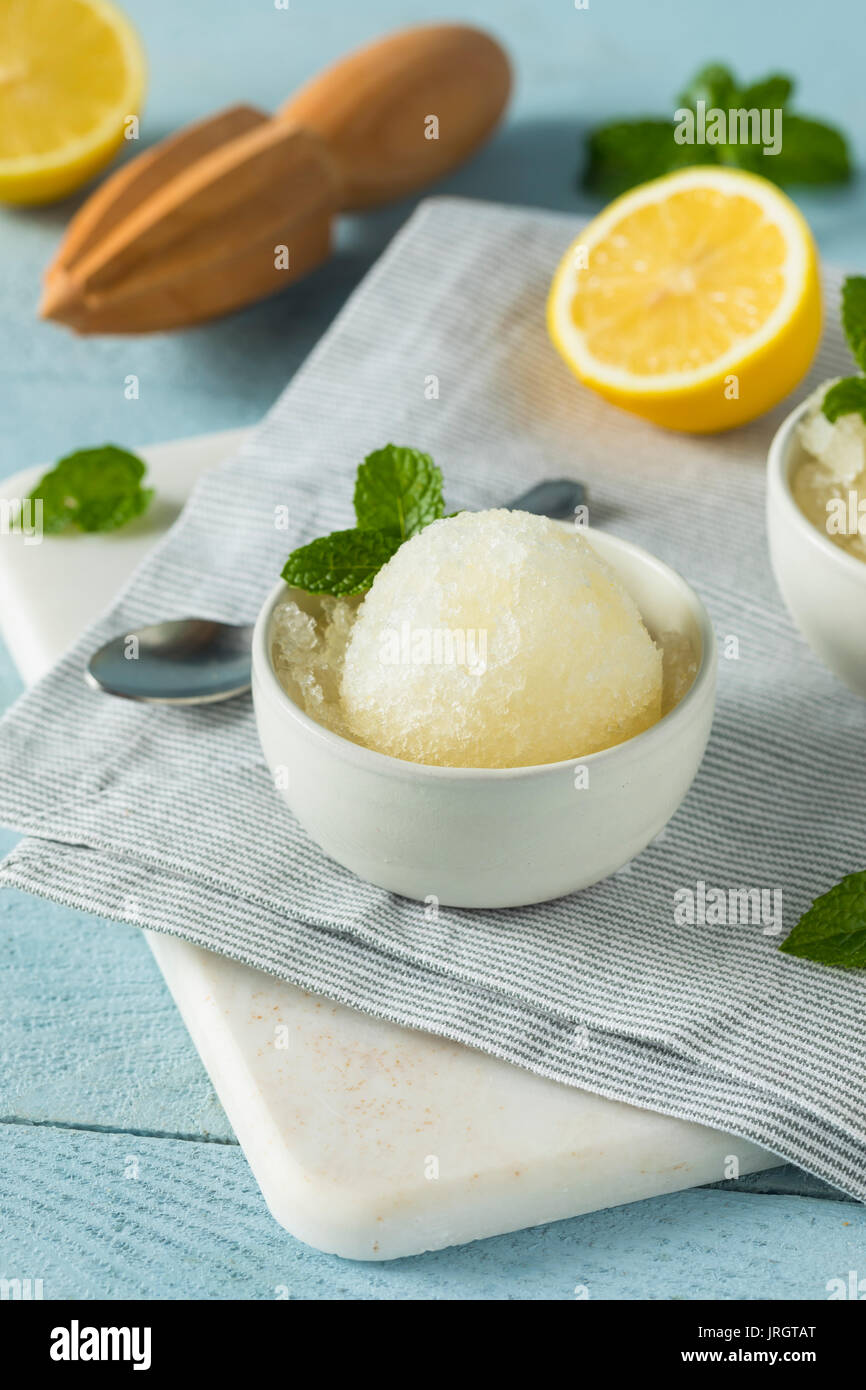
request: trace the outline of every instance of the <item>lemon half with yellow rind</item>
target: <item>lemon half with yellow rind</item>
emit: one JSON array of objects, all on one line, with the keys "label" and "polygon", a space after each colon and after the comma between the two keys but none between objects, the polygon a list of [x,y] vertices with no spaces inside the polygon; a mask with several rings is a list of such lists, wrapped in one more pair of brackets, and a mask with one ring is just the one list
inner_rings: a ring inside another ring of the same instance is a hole
[{"label": "lemon half with yellow rind", "polygon": [[123,140],[128,117],[139,115],[145,86],[145,58],[137,34],[123,13],[109,0],[0,0],[0,203],[35,204],[53,201],[74,191],[108,163]]},{"label": "lemon half with yellow rind", "polygon": [[641,185],[615,200],[587,226],[562,259],[549,294],[547,314],[550,337],[579,380],[625,410],[671,429],[699,432],[721,431],[755,418],[782,400],[806,373],[820,340],[822,313],[817,254],[809,227],[793,202],[766,179],[742,171],[710,166],[685,169]]}]

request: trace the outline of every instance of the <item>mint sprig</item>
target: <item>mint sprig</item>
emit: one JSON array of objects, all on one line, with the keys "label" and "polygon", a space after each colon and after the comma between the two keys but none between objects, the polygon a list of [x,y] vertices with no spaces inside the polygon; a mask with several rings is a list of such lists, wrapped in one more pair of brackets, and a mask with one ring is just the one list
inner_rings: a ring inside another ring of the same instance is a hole
[{"label": "mint sprig", "polygon": [[125,525],[145,511],[153,496],[153,490],[140,486],[147,467],[138,456],[115,445],[105,445],[75,452],[63,458],[42,477],[27,499],[42,502],[42,528],[46,534],[58,534],[72,527],[87,532],[111,531]]},{"label": "mint sprig", "polygon": [[852,354],[860,369],[866,373],[866,276],[851,276],[846,278],[842,290],[842,323]]},{"label": "mint sprig", "polygon": [[[866,276],[847,277],[843,285],[841,314],[844,331],[853,356],[861,372],[866,372]],[[842,415],[858,412],[866,422],[866,375],[853,375],[842,379],[829,388],[822,401],[822,412],[829,421],[834,422]]]},{"label": "mint sprig", "polygon": [[359,467],[354,492],[354,505],[358,526],[367,529],[397,530],[403,539],[407,539],[432,521],[441,518],[444,510],[441,472],[428,454],[409,448],[389,445],[370,454]]},{"label": "mint sprig", "polygon": [[776,72],[742,87],[731,70],[718,62],[705,65],[690,81],[678,99],[678,107],[696,111],[699,100],[705,103],[707,110],[783,110],[782,145],[778,155],[764,156],[760,144],[679,144],[674,140],[674,116],[645,117],[638,120],[622,120],[593,129],[588,136],[583,186],[589,191],[610,198],[644,181],[692,165],[723,164],[758,172],[779,184],[828,184],[847,181],[852,174],[846,140],[838,130],[822,122],[788,110],[794,87],[791,77]]},{"label": "mint sprig", "polygon": [[371,587],[376,574],[407,539],[444,514],[441,473],[429,455],[414,449],[390,444],[368,455],[358,469],[354,494],[357,527],[332,533],[291,552],[283,568],[282,577],[287,584],[310,593],[343,596],[359,595]]},{"label": "mint sprig", "polygon": [[403,543],[399,532],[353,528],[332,533],[295,550],[288,558],[282,572],[282,579],[291,586],[312,593],[346,596],[359,594],[369,589],[377,573]]},{"label": "mint sprig", "polygon": [[866,870],[849,874],[826,893],[816,899],[778,949],[784,953],[823,964],[851,968],[866,968]]},{"label": "mint sprig", "polygon": [[852,376],[836,382],[826,393],[822,405],[823,414],[830,422],[834,422],[842,415],[859,412],[866,422],[866,376]]}]

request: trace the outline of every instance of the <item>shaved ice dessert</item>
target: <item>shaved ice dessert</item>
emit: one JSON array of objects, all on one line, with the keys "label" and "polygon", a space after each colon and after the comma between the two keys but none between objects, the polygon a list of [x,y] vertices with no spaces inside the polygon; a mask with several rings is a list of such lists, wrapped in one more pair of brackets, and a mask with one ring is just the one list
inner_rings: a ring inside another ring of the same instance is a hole
[{"label": "shaved ice dessert", "polygon": [[[576,751],[591,753],[632,736],[658,720],[661,711],[662,657],[643,625],[635,605],[577,531],[531,514],[499,510],[461,515],[434,523],[402,547],[377,576],[353,626],[344,661],[341,696],[350,729],[367,745],[407,760],[448,766],[507,767],[560,761]],[[425,659],[425,634],[462,633],[463,656],[456,647],[437,662],[431,639],[429,661]],[[410,635],[389,661],[383,634]]]},{"label": "shaved ice dessert", "polygon": [[796,503],[808,520],[834,544],[859,561],[866,561],[866,276],[848,276],[843,283],[841,298],[841,321],[857,370],[853,375],[824,382],[807,399],[803,416],[797,427],[798,440],[805,454],[790,482]]},{"label": "shaved ice dessert", "polygon": [[797,505],[810,522],[835,544],[859,560],[866,561],[866,421],[858,410],[843,414],[831,422],[824,413],[823,404],[828,391],[838,383],[838,379],[824,383],[808,398],[806,414],[798,427],[798,436],[806,457],[797,468],[792,481],[792,489]]},{"label": "shaved ice dessert", "polygon": [[438,766],[504,768],[543,764],[584,756],[618,744],[651,727],[684,693],[694,678],[697,662],[686,638],[662,633],[659,646],[646,629],[636,603],[578,529],[521,511],[493,510],[437,519],[402,544],[376,575],[363,598],[320,597],[282,603],[275,612],[272,640],[274,667],[286,691],[318,722],[359,744],[400,759]]}]

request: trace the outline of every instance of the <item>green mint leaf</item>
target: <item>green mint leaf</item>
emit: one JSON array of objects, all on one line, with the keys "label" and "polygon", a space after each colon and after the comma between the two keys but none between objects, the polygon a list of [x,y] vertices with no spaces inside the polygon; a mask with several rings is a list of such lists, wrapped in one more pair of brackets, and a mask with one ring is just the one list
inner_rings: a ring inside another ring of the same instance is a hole
[{"label": "green mint leaf", "polygon": [[444,510],[441,472],[429,455],[415,449],[389,444],[367,456],[358,469],[354,495],[354,503],[358,527],[367,530],[396,530],[405,541],[432,521],[442,517]]},{"label": "green mint leaf", "polygon": [[720,108],[726,110],[733,104],[732,99],[736,90],[736,81],[731,71],[719,63],[713,63],[704,66],[692,79],[678,98],[678,105],[696,110],[698,100],[703,101],[708,108]]},{"label": "green mint leaf", "polygon": [[363,593],[370,588],[377,573],[406,540],[443,515],[442,475],[430,456],[418,450],[391,444],[368,455],[358,469],[354,495],[357,528],[332,533],[292,552],[281,573],[285,583],[311,593],[347,596]]},{"label": "green mint leaf", "polygon": [[587,191],[610,198],[640,183],[660,176],[673,170],[696,164],[718,163],[717,147],[677,144],[674,138],[674,123],[670,120],[645,120],[620,122],[595,129],[588,137],[588,160],[583,177],[583,186]]},{"label": "green mint leaf", "polygon": [[768,110],[784,109],[792,93],[794,85],[792,79],[782,74],[772,74],[767,77],[751,84],[736,94],[732,104],[733,108]]},{"label": "green mint leaf", "polygon": [[761,156],[760,147],[748,147],[753,153],[756,149],[758,158],[750,162],[750,167],[776,182],[784,185],[800,183],[818,185],[847,181],[851,176],[851,165],[845,138],[839,131],[821,122],[797,115],[785,113],[782,122],[781,152],[774,156]]},{"label": "green mint leaf", "polygon": [[866,376],[852,376],[841,380],[833,385],[827,392],[822,403],[822,412],[829,421],[834,422],[842,415],[859,413],[866,422]]},{"label": "green mint leaf", "polygon": [[866,372],[866,276],[852,276],[845,280],[842,291],[842,320],[847,339],[853,355],[860,369]]},{"label": "green mint leaf", "polygon": [[817,185],[844,182],[851,178],[851,164],[845,137],[837,130],[817,120],[786,112],[793,90],[793,81],[782,73],[773,73],[740,89],[733,73],[719,62],[703,66],[676,100],[679,107],[697,112],[698,102],[704,102],[707,110],[783,110],[781,148],[776,155],[765,155],[761,144],[677,145],[673,137],[674,123],[656,118],[617,122],[593,130],[587,138],[587,162],[582,180],[584,189],[609,198],[638,184],[691,165],[721,164],[737,166],[760,174],[782,185],[801,183]]},{"label": "green mint leaf", "polygon": [[377,573],[401,545],[403,538],[396,530],[350,529],[331,533],[293,551],[289,556],[282,571],[282,577],[287,584],[307,592],[337,596],[357,595],[369,589]]},{"label": "green mint leaf", "polygon": [[154,491],[140,486],[147,466],[135,455],[112,444],[78,451],[61,459],[53,469],[42,477],[30,495],[30,501],[41,500],[43,505],[43,531],[48,534],[57,534],[72,526],[87,532],[111,531],[123,526],[146,511]]},{"label": "green mint leaf", "polygon": [[853,968],[866,967],[866,870],[848,875],[823,895],[816,899],[778,949],[785,953],[824,964]]}]

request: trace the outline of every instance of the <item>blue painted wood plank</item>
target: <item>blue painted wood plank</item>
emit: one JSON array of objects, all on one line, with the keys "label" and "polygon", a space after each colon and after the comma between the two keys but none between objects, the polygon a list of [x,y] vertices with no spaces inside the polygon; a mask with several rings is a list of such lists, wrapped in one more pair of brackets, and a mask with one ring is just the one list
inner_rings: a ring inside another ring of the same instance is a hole
[{"label": "blue painted wood plank", "polygon": [[592,1299],[681,1298],[743,1299],[784,1298],[825,1299],[827,1281],[857,1269],[866,1276],[863,1254],[866,1214],[863,1207],[808,1198],[762,1197],[704,1189],[648,1201],[466,1246],[385,1264],[346,1262],[311,1250],[282,1231],[270,1217],[239,1148],[0,1124],[0,1224],[3,1230],[0,1277],[43,1279],[45,1298],[277,1298],[282,1290],[294,1299],[572,1299],[581,1285]]},{"label": "blue painted wood plank", "polygon": [[0,1070],[0,1116],[122,1130],[189,1135],[202,1139],[233,1140],[232,1131],[141,932],[132,926],[106,923],[21,893],[0,890],[0,1041],[4,1066]]}]

